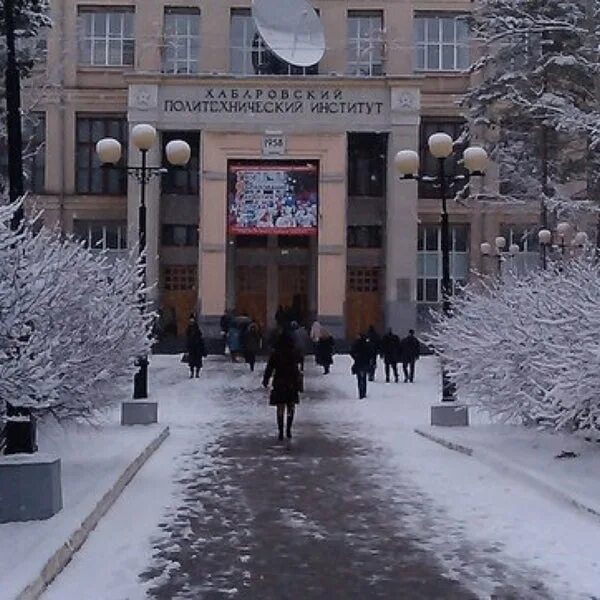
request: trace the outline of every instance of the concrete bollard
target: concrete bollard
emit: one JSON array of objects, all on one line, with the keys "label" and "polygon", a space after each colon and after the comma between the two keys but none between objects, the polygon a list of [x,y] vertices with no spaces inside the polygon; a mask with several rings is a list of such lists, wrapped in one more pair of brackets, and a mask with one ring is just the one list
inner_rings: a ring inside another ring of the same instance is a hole
[{"label": "concrete bollard", "polygon": [[458,404],[454,402],[448,402],[444,403],[431,406],[431,426],[469,426],[469,419],[468,406],[463,404]]},{"label": "concrete bollard", "polygon": [[147,401],[127,401],[122,402],[121,419],[121,425],[146,425],[158,423],[158,406],[157,402]]},{"label": "concrete bollard", "polygon": [[62,508],[61,460],[57,457],[39,454],[14,454],[0,457],[0,523],[47,519],[59,512]]}]

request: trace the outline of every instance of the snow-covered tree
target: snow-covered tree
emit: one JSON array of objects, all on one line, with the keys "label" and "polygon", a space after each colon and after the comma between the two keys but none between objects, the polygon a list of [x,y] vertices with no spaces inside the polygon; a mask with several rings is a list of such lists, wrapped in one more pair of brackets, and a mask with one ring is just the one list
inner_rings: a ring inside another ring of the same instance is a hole
[{"label": "snow-covered tree", "polygon": [[87,415],[114,397],[114,385],[120,377],[134,373],[136,357],[147,353],[150,347],[149,330],[151,314],[141,312],[139,302],[143,290],[139,267],[135,261],[121,260],[109,261],[106,256],[93,253],[74,240],[65,238],[59,232],[27,226],[20,232],[11,231],[8,224],[14,207],[1,207],[0,212],[0,414],[9,402],[12,406],[29,408],[36,414],[51,414],[60,419]]},{"label": "snow-covered tree", "polygon": [[[582,181],[584,189],[590,173],[590,162],[600,143],[600,110],[598,49],[600,40],[600,2],[596,0],[480,0],[473,14],[472,25],[474,36],[481,48],[482,56],[473,64],[473,86],[463,99],[473,134],[486,138],[493,158],[501,165],[501,175],[509,199],[541,201],[546,208],[559,210],[574,206],[572,181]],[[580,201],[576,208],[587,207]]]},{"label": "snow-covered tree", "polygon": [[443,359],[462,399],[481,407],[495,417],[557,429],[595,431],[600,435],[600,336],[600,265],[595,255],[585,253],[581,256],[553,262],[549,269],[530,272],[521,278],[509,273],[501,280],[479,281],[467,287],[462,296],[456,298],[450,319],[439,314],[429,340]]}]

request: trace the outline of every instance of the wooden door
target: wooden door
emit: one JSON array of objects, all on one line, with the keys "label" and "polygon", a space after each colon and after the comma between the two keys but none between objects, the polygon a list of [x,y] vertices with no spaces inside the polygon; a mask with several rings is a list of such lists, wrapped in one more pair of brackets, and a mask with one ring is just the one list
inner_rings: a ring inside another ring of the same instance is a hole
[{"label": "wooden door", "polygon": [[160,305],[163,313],[169,322],[169,333],[181,336],[185,334],[190,314],[196,313],[197,289],[197,267],[193,265],[169,265],[162,268],[162,284]]},{"label": "wooden door", "polygon": [[296,309],[300,321],[304,321],[308,315],[308,266],[280,266],[278,273],[278,304],[286,308],[288,307]]},{"label": "wooden door", "polygon": [[263,266],[238,266],[236,269],[236,281],[235,285],[236,295],[236,310],[238,314],[245,314],[257,322],[262,330],[265,331],[267,322],[267,269]]},{"label": "wooden door", "polygon": [[370,325],[374,325],[380,331],[383,323],[381,288],[380,281],[381,273],[379,268],[348,267],[347,276],[346,319],[346,331],[348,339],[355,339],[360,333],[364,333]]}]

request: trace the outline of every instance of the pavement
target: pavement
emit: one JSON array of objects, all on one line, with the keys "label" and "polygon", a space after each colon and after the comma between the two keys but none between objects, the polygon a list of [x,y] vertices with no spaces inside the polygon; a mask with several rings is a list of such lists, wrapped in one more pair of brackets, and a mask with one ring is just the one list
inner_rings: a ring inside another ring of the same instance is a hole
[{"label": "pavement", "polygon": [[[277,442],[274,408],[267,406],[268,395],[260,385],[260,373],[251,375],[244,365],[208,360],[200,380],[188,380],[182,366],[169,369],[169,398],[162,399],[163,414],[170,413],[172,434],[163,451],[149,462],[70,565],[44,595],[44,600],[78,600],[83,582],[90,600],[186,599],[203,600],[238,598],[246,600],[463,599],[528,600],[596,598],[569,592],[579,573],[591,573],[595,552],[575,557],[573,551],[583,538],[567,539],[556,524],[556,532],[524,526],[521,507],[542,512],[554,509],[519,487],[513,488],[506,479],[412,432],[418,423],[425,428],[431,396],[436,394],[436,364],[422,363],[414,385],[373,383],[366,401],[357,401],[354,379],[348,376],[344,357],[337,357],[333,375],[324,376],[310,363],[291,441]],[[546,537],[562,540],[547,556],[544,551]],[[442,431],[435,434],[460,437],[460,430]],[[146,504],[148,515],[131,513]],[[130,524],[129,538],[117,533]],[[563,516],[564,526],[574,531],[573,523]],[[586,532],[587,521],[574,522]],[[595,589],[592,577],[586,589]]]},{"label": "pavement", "polygon": [[[161,525],[162,533],[153,543],[155,550],[152,563],[139,577],[146,585],[150,599],[190,598],[212,599],[234,597],[251,600],[348,599],[469,599],[477,597],[442,567],[433,553],[423,549],[423,541],[430,535],[425,526],[417,535],[412,526],[398,527],[394,524],[410,521],[413,513],[423,509],[419,495],[407,484],[403,496],[382,500],[377,471],[377,449],[358,435],[331,436],[319,426],[323,420],[319,408],[329,402],[336,391],[320,388],[305,397],[295,439],[277,442],[273,415],[272,431],[266,431],[264,419],[239,418],[240,408],[262,402],[260,390],[230,386],[219,399],[229,416],[226,433],[211,443],[205,452],[191,450],[176,482],[185,491],[174,514]],[[496,572],[497,582],[494,599],[550,599],[542,581],[511,569],[489,556],[485,569]],[[465,545],[457,559],[472,564],[475,550]],[[356,466],[356,458],[371,457],[372,465],[367,474]]]}]

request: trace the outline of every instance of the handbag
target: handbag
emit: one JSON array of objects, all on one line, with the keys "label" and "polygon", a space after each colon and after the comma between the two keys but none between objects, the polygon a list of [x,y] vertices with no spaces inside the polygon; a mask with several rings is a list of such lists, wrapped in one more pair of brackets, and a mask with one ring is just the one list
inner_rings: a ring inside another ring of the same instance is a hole
[{"label": "handbag", "polygon": [[185,354],[184,352],[181,358],[181,362],[187,364],[189,363],[189,353],[186,352]]}]

